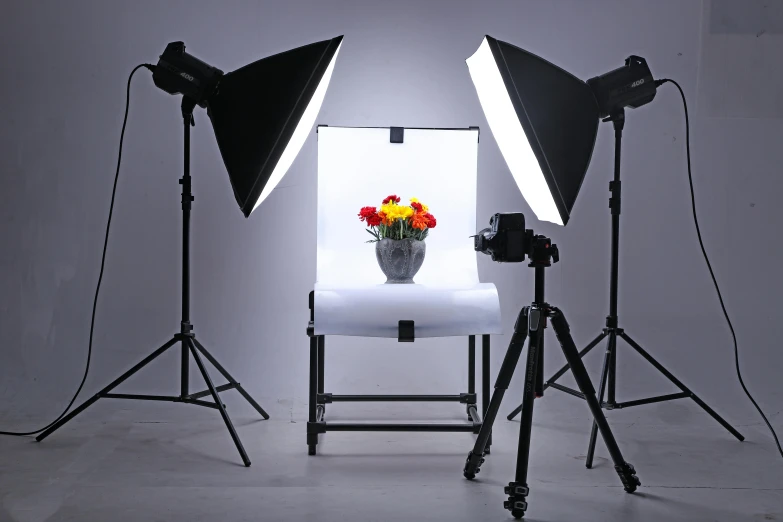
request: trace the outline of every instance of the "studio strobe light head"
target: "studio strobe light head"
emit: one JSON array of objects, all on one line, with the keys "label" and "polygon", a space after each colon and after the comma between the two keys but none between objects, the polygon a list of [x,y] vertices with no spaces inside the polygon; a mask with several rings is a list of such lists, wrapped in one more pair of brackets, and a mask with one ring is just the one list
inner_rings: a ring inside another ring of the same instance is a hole
[{"label": "studio strobe light head", "polygon": [[154,84],[159,88],[172,95],[180,95],[191,100],[196,104],[202,107],[206,107],[206,101],[214,92],[220,79],[223,75],[223,71],[204,62],[187,53],[183,42],[172,42],[167,45],[156,66],[153,73]]},{"label": "studio strobe light head", "polygon": [[649,103],[654,99],[657,89],[654,79],[645,59],[637,56],[631,56],[626,59],[624,66],[599,76],[593,78],[587,81],[588,86],[592,89],[599,107],[599,117],[604,118],[609,117],[627,107],[637,108]]}]

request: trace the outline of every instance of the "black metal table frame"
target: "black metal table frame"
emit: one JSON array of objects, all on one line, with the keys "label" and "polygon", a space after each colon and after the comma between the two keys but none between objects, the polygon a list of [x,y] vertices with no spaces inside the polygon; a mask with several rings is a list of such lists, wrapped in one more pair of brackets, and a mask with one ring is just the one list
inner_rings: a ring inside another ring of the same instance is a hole
[{"label": "black metal table frame", "polygon": [[[314,292],[309,295],[310,317],[307,334],[310,339],[310,353],[307,436],[308,454],[315,455],[320,435],[330,431],[405,432],[465,432],[478,434],[481,429],[483,417],[489,407],[490,395],[490,334],[482,334],[482,391],[481,395],[482,405],[481,413],[478,412],[476,388],[476,335],[468,335],[468,392],[451,395],[339,395],[325,392],[325,336],[314,334]],[[466,405],[469,423],[385,423],[375,422],[369,423],[329,422],[325,420],[326,404],[337,402],[455,402]],[[491,443],[491,437],[486,450],[488,454]]]}]

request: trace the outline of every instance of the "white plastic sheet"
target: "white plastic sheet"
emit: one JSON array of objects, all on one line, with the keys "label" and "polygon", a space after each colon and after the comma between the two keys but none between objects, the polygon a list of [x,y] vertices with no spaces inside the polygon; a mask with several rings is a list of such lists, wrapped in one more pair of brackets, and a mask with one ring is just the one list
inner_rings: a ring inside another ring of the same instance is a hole
[{"label": "white plastic sheet", "polygon": [[[317,281],[315,287],[315,333],[319,335],[344,335],[397,337],[398,320],[414,320],[416,337],[430,337],[493,333],[501,332],[499,302],[495,285],[479,283],[472,237],[476,230],[476,198],[478,129],[404,129],[404,143],[390,143],[389,128],[318,127]],[[356,215],[363,206],[380,206],[382,198],[395,193],[406,203],[414,196],[429,206],[438,221],[428,236],[426,257],[413,285],[384,285],[385,278],[375,259],[375,244],[365,242],[371,238]]]}]

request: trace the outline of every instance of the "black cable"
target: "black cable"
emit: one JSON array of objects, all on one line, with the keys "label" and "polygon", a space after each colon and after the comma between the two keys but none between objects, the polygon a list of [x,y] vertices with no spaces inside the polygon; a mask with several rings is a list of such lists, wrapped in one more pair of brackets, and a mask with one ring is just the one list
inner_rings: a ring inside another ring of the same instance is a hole
[{"label": "black cable", "polygon": [[775,431],[765,415],[746,387],[741,376],[738,351],[738,345],[735,331],[728,314],[714,273],[703,243],[696,212],[696,208],[691,168],[689,131],[689,119],[686,99],[682,88],[675,80],[669,79],[656,80],[656,85],[659,86],[668,82],[674,84],[679,91],[683,102],[686,127],[686,148],[688,175],[690,187],[691,199],[694,221],[700,246],[718,296],[723,313],[732,335],[734,346],[735,365],[738,379],[741,386],[747,396],[761,416],[772,434],[778,449],[783,458],[783,449]]},{"label": "black cable", "polygon": [[104,242],[99,276],[96,289],[92,311],[87,358],[84,373],[81,381],[75,393],[65,409],[56,419],[46,426],[37,430],[28,432],[20,432],[0,431],[0,435],[21,436],[34,435],[47,429],[55,424],[66,415],[75,401],[82,389],[86,381],[90,367],[96,311],[98,298],[104,271],[105,262],[110,228],[114,204],[117,185],[119,176],[123,143],[129,109],[131,81],[135,72],[141,67],[145,67],[151,71],[154,71],[154,66],[150,64],[140,64],[133,69],[128,79],[126,94],[126,104],[120,140],[117,164]]}]

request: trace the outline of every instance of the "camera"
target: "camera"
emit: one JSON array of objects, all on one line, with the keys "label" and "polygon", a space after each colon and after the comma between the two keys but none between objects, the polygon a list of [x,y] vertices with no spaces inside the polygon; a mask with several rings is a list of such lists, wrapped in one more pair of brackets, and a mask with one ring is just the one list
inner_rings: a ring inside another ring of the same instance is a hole
[{"label": "camera", "polygon": [[490,220],[490,227],[479,231],[474,237],[474,250],[490,255],[493,261],[502,262],[523,262],[527,253],[529,240],[528,235],[532,236],[532,231],[525,231],[525,219],[523,213],[495,213]]},{"label": "camera", "polygon": [[525,219],[523,213],[496,213],[490,220],[490,227],[481,230],[474,236],[474,249],[479,252],[490,255],[493,261],[500,262],[515,263],[525,261],[526,257],[530,259],[530,266],[549,266],[551,262],[559,262],[559,252],[557,246],[553,244],[549,238],[542,235],[536,235],[533,230],[525,229]]}]

